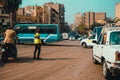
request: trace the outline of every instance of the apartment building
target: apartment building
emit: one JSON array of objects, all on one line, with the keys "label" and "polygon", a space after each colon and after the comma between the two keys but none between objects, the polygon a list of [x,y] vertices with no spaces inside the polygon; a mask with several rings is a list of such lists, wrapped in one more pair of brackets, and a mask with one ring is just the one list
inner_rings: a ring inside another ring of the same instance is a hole
[{"label": "apartment building", "polygon": [[95,18],[94,14],[95,16],[94,12],[85,12],[84,15],[84,22],[87,28],[91,27],[89,26],[92,25],[95,20],[94,20]]},{"label": "apartment building", "polygon": [[48,22],[49,21],[48,23],[53,24],[58,24],[59,21],[58,16],[58,12],[54,9],[50,7],[48,8],[50,9],[49,12],[50,10],[49,14],[50,14],[49,18]]},{"label": "apartment building", "polygon": [[65,14],[65,9],[63,4],[56,3],[50,2],[43,4],[48,7],[50,7],[57,11],[58,15],[58,23],[60,27],[61,32],[64,31],[62,30],[65,22],[65,16],[64,12]]},{"label": "apartment building", "polygon": [[42,19],[43,15],[42,17],[43,12],[43,8],[40,6],[27,6],[23,8],[19,8],[17,12],[17,22],[20,23],[43,23]]},{"label": "apartment building", "polygon": [[106,19],[106,13],[102,12],[96,12],[98,13],[92,12],[85,12],[84,15],[84,22],[86,26],[86,28],[90,28],[90,26],[96,22],[98,21],[96,20],[102,20]]},{"label": "apartment building", "polygon": [[104,12],[97,12],[99,13],[95,13],[95,22],[98,20],[104,20],[106,17],[106,13]]},{"label": "apartment building", "polygon": [[35,23],[50,24],[54,24],[58,23],[58,18],[57,20],[58,12],[57,11],[50,7],[44,6],[45,5],[41,6],[27,6],[23,8],[19,8],[17,12],[17,22],[21,23],[19,22],[24,23]]},{"label": "apartment building", "polygon": [[83,22],[83,17],[82,13],[79,13],[75,14],[74,18],[75,16],[74,22],[74,26],[78,26],[79,24]]},{"label": "apartment building", "polygon": [[54,9],[58,12],[60,22],[61,21],[62,22],[66,21],[64,19],[65,16],[64,15],[65,9],[63,4],[56,3],[50,2],[43,4],[48,7],[50,7]]},{"label": "apartment building", "polygon": [[1,0],[0,3],[0,28],[1,30],[4,26],[5,28],[8,23],[9,25],[10,19],[9,18],[9,14],[6,14],[4,8],[3,10],[3,5]]},{"label": "apartment building", "polygon": [[115,17],[120,18],[120,3],[117,3],[116,6]]}]

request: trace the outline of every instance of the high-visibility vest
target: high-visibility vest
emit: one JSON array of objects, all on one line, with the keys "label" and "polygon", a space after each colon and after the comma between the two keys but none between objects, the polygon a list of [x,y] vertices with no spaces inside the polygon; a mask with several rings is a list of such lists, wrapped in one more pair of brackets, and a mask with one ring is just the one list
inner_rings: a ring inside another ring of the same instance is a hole
[{"label": "high-visibility vest", "polygon": [[40,34],[38,32],[34,34],[34,44],[38,44],[41,43]]}]

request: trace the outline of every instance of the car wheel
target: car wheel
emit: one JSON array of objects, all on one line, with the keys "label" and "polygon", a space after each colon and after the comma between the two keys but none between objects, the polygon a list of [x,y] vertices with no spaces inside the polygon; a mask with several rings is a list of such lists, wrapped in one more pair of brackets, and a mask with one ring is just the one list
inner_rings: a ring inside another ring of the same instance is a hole
[{"label": "car wheel", "polygon": [[103,74],[105,78],[105,79],[109,80],[110,79],[112,75],[108,68],[105,60],[103,62]]},{"label": "car wheel", "polygon": [[87,47],[86,43],[82,43],[82,47],[84,48],[88,48]]},{"label": "car wheel", "polygon": [[94,64],[98,64],[98,62],[94,57],[92,53],[92,61]]}]

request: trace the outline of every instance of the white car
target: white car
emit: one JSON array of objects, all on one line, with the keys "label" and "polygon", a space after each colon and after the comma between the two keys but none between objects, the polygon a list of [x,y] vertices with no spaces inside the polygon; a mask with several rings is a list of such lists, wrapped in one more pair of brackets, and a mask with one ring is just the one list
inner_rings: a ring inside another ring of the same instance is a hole
[{"label": "white car", "polygon": [[92,42],[97,40],[97,35],[93,35],[87,38],[85,38],[80,41],[80,45],[84,48],[90,47],[94,47],[93,46],[95,43]]},{"label": "white car", "polygon": [[83,39],[87,38],[87,36],[85,35],[83,36],[82,36],[78,38],[76,39],[80,41]]},{"label": "white car", "polygon": [[68,38],[68,33],[62,33],[62,38],[65,40],[69,39]]},{"label": "white car", "polygon": [[74,36],[70,36],[69,39],[70,40],[75,40],[75,37]]}]

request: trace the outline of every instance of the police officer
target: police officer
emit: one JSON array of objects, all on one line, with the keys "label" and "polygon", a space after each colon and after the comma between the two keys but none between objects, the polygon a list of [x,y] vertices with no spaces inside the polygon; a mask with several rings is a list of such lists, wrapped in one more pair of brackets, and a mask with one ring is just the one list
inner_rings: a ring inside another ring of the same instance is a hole
[{"label": "police officer", "polygon": [[[33,59],[34,58],[35,60],[36,58],[39,59],[43,59],[38,56],[40,56],[41,48],[41,43],[40,34],[40,30],[38,29],[37,28],[34,34],[34,42],[35,46]],[[36,54],[37,53],[39,54]]]}]

